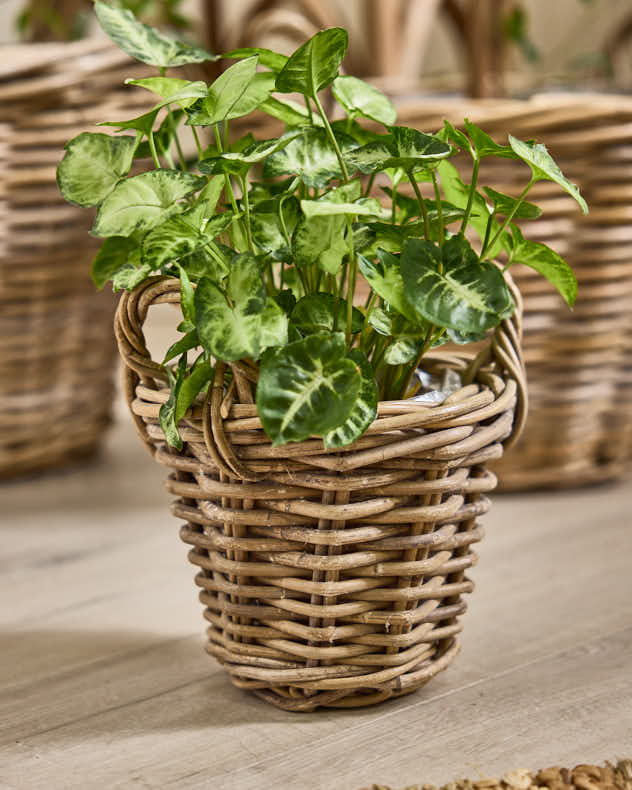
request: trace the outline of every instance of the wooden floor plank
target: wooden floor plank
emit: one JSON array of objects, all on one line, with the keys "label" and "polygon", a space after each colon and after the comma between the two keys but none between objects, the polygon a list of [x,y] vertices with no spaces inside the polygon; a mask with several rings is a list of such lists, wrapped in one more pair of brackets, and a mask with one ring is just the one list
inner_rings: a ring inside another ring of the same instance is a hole
[{"label": "wooden floor plank", "polygon": [[418,694],[374,709],[297,715],[279,711],[230,686],[220,668],[201,650],[203,624],[185,548],[177,539],[178,524],[167,512],[162,470],[146,456],[126,422],[117,425],[100,463],[77,471],[3,487],[2,551],[0,584],[0,788],[194,787],[233,790],[249,788],[353,790],[374,779],[401,786],[414,781],[445,781],[460,773],[557,762],[561,760],[612,758],[632,744],[630,670],[632,494],[630,483],[578,492],[497,497],[486,522],[487,536],[480,547],[481,561],[471,574],[478,585],[464,620],[463,650],[454,666]]}]

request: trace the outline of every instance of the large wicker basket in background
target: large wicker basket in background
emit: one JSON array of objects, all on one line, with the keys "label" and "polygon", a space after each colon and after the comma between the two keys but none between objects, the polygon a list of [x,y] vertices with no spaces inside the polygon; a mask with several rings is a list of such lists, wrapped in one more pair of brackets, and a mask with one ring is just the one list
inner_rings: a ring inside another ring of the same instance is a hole
[{"label": "large wicker basket in background", "polygon": [[115,351],[111,326],[115,303],[112,293],[97,293],[90,279],[90,263],[99,242],[89,236],[90,218],[84,209],[66,204],[57,190],[56,168],[68,140],[96,123],[147,108],[146,92],[119,86],[130,73],[130,60],[108,42],[86,41],[69,44],[22,45],[3,48],[0,70],[0,101],[4,126],[0,131],[0,477],[19,475],[62,464],[95,451],[111,416]]},{"label": "large wicker basket in background", "polygon": [[[545,216],[523,229],[529,238],[547,243],[563,255],[574,268],[579,284],[578,300],[572,313],[546,281],[526,267],[511,267],[525,299],[524,350],[530,389],[531,408],[529,420],[521,439],[497,467],[501,487],[508,489],[566,486],[614,478],[626,472],[632,458],[632,101],[620,95],[539,95],[528,101],[477,101],[465,99],[401,102],[400,122],[426,130],[439,128],[444,117],[459,125],[465,116],[480,124],[500,141],[505,141],[508,130],[520,137],[545,142],[570,178],[580,184],[591,211],[585,218],[570,197],[548,181],[536,184],[529,198],[542,207]],[[486,159],[481,170],[482,182],[517,195],[524,185],[526,166],[507,160]]]},{"label": "large wicker basket in background", "polygon": [[253,400],[253,369],[234,364],[235,392],[224,393],[224,364],[217,362],[215,380],[203,402],[196,403],[179,426],[185,445],[180,454],[167,448],[157,419],[160,406],[169,396],[164,369],[149,358],[142,327],[152,304],[179,302],[179,281],[154,277],[121,299],[115,324],[119,347],[125,366],[125,393],[141,437],[154,457],[171,470],[167,488],[177,496],[172,513],[186,521],[180,537],[193,546],[188,558],[200,569],[196,579],[209,624],[207,650],[224,665],[234,683],[289,711],[368,705],[415,691],[451,662],[458,650],[459,617],[467,608],[462,596],[474,588],[465,574],[476,558],[471,546],[483,536],[477,518],[490,507],[486,494],[495,487],[495,478],[485,465],[502,455],[503,443],[520,433],[526,410],[526,387],[520,347],[521,298],[516,290],[517,314],[498,328],[489,344],[475,360],[462,354],[436,354],[430,364],[436,369],[450,367],[462,373],[464,386],[440,405],[430,407],[408,401],[383,402],[366,435],[342,451],[328,451],[315,439],[274,448],[262,429]]}]

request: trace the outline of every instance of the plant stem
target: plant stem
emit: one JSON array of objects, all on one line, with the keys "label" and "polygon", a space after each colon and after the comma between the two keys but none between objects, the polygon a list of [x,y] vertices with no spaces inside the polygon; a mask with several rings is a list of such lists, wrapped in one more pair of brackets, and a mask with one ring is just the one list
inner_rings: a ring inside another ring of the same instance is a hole
[{"label": "plant stem", "polygon": [[349,175],[339,146],[328,119],[317,94],[314,95],[314,100],[320,116],[324,123],[326,131],[333,146],[338,160],[343,177],[344,183],[349,183]]},{"label": "plant stem", "polygon": [[424,225],[425,240],[430,241],[430,227],[428,215],[424,200],[417,183],[412,170],[411,170],[406,173],[415,192],[419,205],[423,219]]},{"label": "plant stem", "polygon": [[472,180],[465,212],[459,232],[464,235],[471,213],[478,180],[478,175],[480,164],[480,159],[477,157],[474,161],[472,173]]},{"label": "plant stem", "polygon": [[245,212],[245,217],[246,233],[249,249],[254,255],[254,249],[250,216],[250,209],[247,177],[245,174],[241,177],[242,195]]},{"label": "plant stem", "polygon": [[437,208],[439,224],[439,242],[442,247],[445,237],[445,227],[443,214],[443,210],[440,191],[437,179],[436,172],[432,170],[432,178]]},{"label": "plant stem", "polygon": [[308,111],[310,124],[314,125],[313,124],[313,113],[311,105],[308,96],[304,95],[305,104]]},{"label": "plant stem", "polygon": [[364,194],[365,197],[368,197],[370,195],[376,175],[376,173],[372,173],[369,178],[367,184]]},{"label": "plant stem", "polygon": [[149,145],[153,161],[156,168],[160,170],[161,166],[156,149],[153,131],[150,131],[148,137]]},{"label": "plant stem", "polygon": [[487,249],[493,249],[495,244],[511,221],[531,188],[536,181],[536,179],[532,178],[520,195],[515,204],[512,210],[506,218],[503,223],[494,236],[491,242],[485,247],[481,251],[480,257],[482,258]]},{"label": "plant stem", "polygon": [[191,128],[196,145],[199,157],[203,157],[202,156],[203,151],[202,148],[196,128],[192,125]]},{"label": "plant stem", "polygon": [[495,215],[495,209],[490,215],[487,223],[486,228],[485,234],[481,250],[481,258],[483,253],[487,249],[490,236],[491,230]]},{"label": "plant stem", "polygon": [[400,392],[400,399],[404,399],[409,388],[414,375],[420,364],[422,359],[435,340],[434,335],[436,328],[434,325],[430,325],[427,331],[422,347],[407,376],[403,387]]},{"label": "plant stem", "polygon": [[349,345],[351,341],[352,318],[353,306],[353,298],[355,293],[355,289],[357,273],[357,261],[354,250],[353,237],[351,218],[346,215],[346,220],[349,250],[349,266],[347,284],[347,311],[346,334],[347,345]]}]

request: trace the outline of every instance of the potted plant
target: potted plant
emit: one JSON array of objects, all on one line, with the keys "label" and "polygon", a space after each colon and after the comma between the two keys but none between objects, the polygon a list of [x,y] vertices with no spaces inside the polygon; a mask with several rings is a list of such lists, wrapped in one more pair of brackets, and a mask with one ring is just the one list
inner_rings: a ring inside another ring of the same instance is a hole
[{"label": "potted plant", "polygon": [[[495,479],[485,467],[519,431],[525,418],[526,394],[520,347],[520,300],[507,271],[518,260],[548,277],[572,305],[576,283],[566,262],[544,245],[527,241],[511,220],[539,213],[525,198],[536,180],[551,179],[585,206],[576,187],[566,180],[543,146],[514,139],[500,146],[472,123],[462,133],[448,123],[436,136],[396,125],[392,103],[371,86],[338,72],[348,43],[344,29],[320,31],[289,57],[260,48],[229,52],[235,62],[211,85],[161,76],[133,82],[159,94],[155,108],[137,119],[107,123],[135,133],[114,138],[83,134],[71,141],[59,169],[59,185],[66,198],[99,206],[92,233],[105,239],[93,267],[94,282],[123,290],[115,326],[125,370],[125,390],[139,433],[156,459],[169,467],[174,514],[186,521],[180,536],[189,544],[208,624],[208,649],[226,668],[233,682],[290,711],[365,705],[414,691],[451,662],[458,650],[462,596],[474,587],[465,574],[475,559],[470,546],[482,536],[476,518],[487,510]],[[130,14],[96,3],[102,26],[118,44],[144,61],[166,66],[161,35],[137,23]],[[524,160],[532,173],[518,198],[478,188],[479,161],[490,155]],[[160,363],[150,359],[141,329],[151,304],[180,305],[180,333]],[[288,129],[274,140],[230,139],[230,121],[257,108],[282,120]],[[194,162],[175,155],[179,122],[192,128],[199,147]],[[457,147],[470,153],[473,163],[471,184],[463,184],[448,159]],[[329,86],[348,117],[332,124],[321,105],[320,92]],[[135,150],[147,142],[155,169],[128,177]],[[204,148],[197,129],[212,129],[214,142]],[[465,237],[469,227],[482,237],[476,248]],[[386,127],[386,134],[363,126],[363,118]],[[302,106],[282,94],[303,94]]]}]

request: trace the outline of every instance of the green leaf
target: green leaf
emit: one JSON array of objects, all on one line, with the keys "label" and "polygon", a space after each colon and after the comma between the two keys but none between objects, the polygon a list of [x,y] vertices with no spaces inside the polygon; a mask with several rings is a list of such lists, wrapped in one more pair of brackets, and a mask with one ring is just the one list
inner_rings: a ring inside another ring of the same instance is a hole
[{"label": "green leaf", "polygon": [[273,308],[267,307],[266,290],[255,257],[245,253],[234,260],[229,273],[227,292],[222,292],[216,284],[206,277],[201,278],[195,293],[195,304],[198,333],[202,345],[215,357],[228,361],[233,361],[247,357],[257,359],[265,348],[274,343],[281,345],[287,341],[287,316],[274,304]]},{"label": "green leaf", "polygon": [[[489,187],[483,187],[483,190],[494,206],[496,214],[506,216],[510,215],[518,202],[517,198],[501,193]],[[534,219],[542,215],[542,210],[535,204],[524,201],[518,207],[517,212],[512,216],[516,219]]]},{"label": "green leaf", "polygon": [[371,365],[365,354],[356,348],[348,352],[347,357],[357,364],[360,370],[362,378],[359,392],[351,412],[344,423],[324,436],[324,446],[328,449],[347,446],[360,437],[373,422],[377,416],[378,389]]},{"label": "green leaf", "polygon": [[169,347],[162,364],[164,365],[172,359],[194,348],[198,347],[200,343],[197,332],[197,329],[193,329],[185,334],[185,335]]},{"label": "green leaf", "polygon": [[280,72],[288,61],[288,56],[282,54],[265,48],[257,47],[245,47],[232,50],[220,56],[223,58],[232,59],[241,59],[254,56],[258,56],[260,64],[265,67],[276,73]]},{"label": "green leaf", "polygon": [[194,84],[188,80],[176,78],[162,77],[154,77],[138,79],[133,79],[129,78],[125,80],[125,84],[135,85],[143,88],[159,96],[163,99],[167,99],[174,95],[184,91],[189,85]]},{"label": "green leaf", "polygon": [[[355,120],[349,118],[346,120],[340,119],[332,122],[331,127],[337,137],[342,134],[352,138],[359,146],[378,140],[382,135],[372,130],[366,128],[362,126]],[[315,120],[320,119],[320,116],[316,116]]]},{"label": "green leaf", "polygon": [[219,175],[210,179],[204,188],[199,192],[194,207],[186,213],[192,224],[197,227],[203,227],[205,220],[211,218],[213,215],[222,192],[225,186],[225,179]]},{"label": "green leaf", "polygon": [[152,269],[158,269],[167,264],[175,262],[189,255],[209,241],[198,229],[194,227],[180,214],[172,217],[146,234],[142,240],[141,249],[141,256],[142,262],[151,265]]},{"label": "green leaf", "polygon": [[150,230],[163,222],[173,215],[182,211],[187,207],[177,201],[204,187],[206,183],[205,179],[182,171],[161,169],[146,172],[129,178],[119,183],[100,205],[92,231],[93,235],[103,237],[115,235],[129,236],[136,231]]},{"label": "green leaf", "polygon": [[174,412],[174,421],[177,427],[178,422],[183,418],[188,410],[194,402],[199,393],[203,391],[212,378],[214,371],[208,360],[201,356],[196,362],[192,368],[190,374],[183,379],[178,389]]},{"label": "green leaf", "polygon": [[117,271],[113,273],[111,278],[114,291],[125,290],[131,291],[151,274],[152,270],[150,266],[144,265],[139,267],[130,262],[120,267]]},{"label": "green leaf", "polygon": [[[296,175],[309,187],[323,188],[327,186],[332,179],[342,179],[343,175],[335,151],[324,129],[310,127],[300,131],[297,135],[295,131],[288,132],[292,137],[288,145],[269,156],[265,162],[263,173],[266,179],[282,175]],[[357,144],[350,138],[343,136],[337,138],[343,152],[347,152],[354,148]]]},{"label": "green leaf", "polygon": [[544,145],[540,144],[524,142],[509,134],[510,146],[517,156],[529,165],[535,180],[549,180],[556,183],[576,200],[584,214],[588,214],[588,207],[581,195],[578,187],[566,178]]},{"label": "green leaf", "polygon": [[[271,96],[259,105],[260,110],[292,127],[310,124],[309,114],[305,106],[288,99],[283,101]],[[322,126],[323,122],[320,116],[313,116],[313,124]]]},{"label": "green leaf", "polygon": [[[313,293],[300,299],[293,310],[290,319],[292,325],[297,327],[303,335],[315,333],[345,331],[347,318],[347,305],[346,300],[324,293]],[[363,329],[364,316],[357,308],[353,307],[351,330],[353,334],[359,332]]]},{"label": "green leaf", "polygon": [[181,286],[181,307],[183,316],[185,321],[191,324],[195,324],[195,314],[194,291],[187,273],[182,267],[178,267],[179,271]]},{"label": "green leaf", "polygon": [[299,133],[295,131],[291,131],[277,139],[266,140],[253,143],[240,152],[225,152],[213,157],[202,159],[198,164],[200,170],[205,173],[216,173],[220,172],[239,173],[246,171],[255,164],[288,145]]},{"label": "green leaf", "polygon": [[304,214],[308,217],[344,215],[361,215],[378,216],[382,214],[383,210],[381,204],[375,198],[362,198],[358,201],[354,203],[342,202],[334,202],[324,198],[316,200],[302,200],[300,204]]},{"label": "green leaf", "polygon": [[168,445],[181,450],[183,446],[183,443],[179,433],[175,417],[178,394],[183,380],[186,368],[186,355],[183,355],[180,359],[175,375],[169,367],[165,368],[168,377],[170,388],[170,394],[168,400],[160,407],[159,414],[159,423],[163,431]]},{"label": "green leaf", "polygon": [[105,284],[113,275],[117,271],[127,263],[133,251],[137,249],[138,245],[134,240],[125,237],[117,236],[112,236],[104,241],[99,250],[92,264],[91,274],[93,282],[100,291]]},{"label": "green leaf", "polygon": [[378,263],[374,262],[361,255],[358,256],[359,268],[361,272],[376,293],[396,310],[413,322],[418,320],[416,313],[407,300],[405,296],[404,282],[400,270],[400,263],[399,258],[384,249],[378,249]]},{"label": "green leaf", "polygon": [[114,137],[101,133],[86,133],[78,135],[65,145],[66,152],[57,169],[57,180],[60,191],[65,200],[80,206],[95,206],[102,202],[121,179],[125,177],[130,170],[136,146],[136,139],[130,136]]},{"label": "green leaf", "polygon": [[163,34],[136,20],[132,12],[98,0],[95,3],[95,11],[101,27],[117,46],[132,57],[144,63],[163,68],[212,60],[218,60],[216,56],[201,48],[191,46]]},{"label": "green leaf", "polygon": [[471,140],[476,156],[481,159],[490,156],[495,156],[503,158],[516,159],[516,155],[510,146],[497,144],[489,135],[477,126],[466,119],[464,123],[467,132]]},{"label": "green leaf", "polygon": [[401,336],[388,346],[384,355],[384,360],[386,364],[395,366],[409,362],[416,358],[420,350],[423,341],[417,338],[409,336]]},{"label": "green leaf", "polygon": [[357,364],[347,356],[344,335],[340,333],[322,333],[309,336],[280,348],[267,351],[262,358],[256,396],[257,408],[264,430],[276,446],[292,441],[301,441],[315,435],[324,436],[344,424],[352,412],[362,384],[362,375]]},{"label": "green leaf", "polygon": [[314,98],[318,92],[330,85],[338,75],[338,71],[346,52],[348,44],[348,35],[345,29],[339,28],[330,28],[319,32],[300,47],[290,57],[277,77],[276,82],[276,90],[282,93],[300,93]]},{"label": "green leaf", "polygon": [[512,300],[501,272],[493,263],[480,261],[468,242],[461,236],[455,236],[445,242],[443,249],[432,243],[415,239],[407,241],[401,259],[401,271],[407,299],[419,314],[435,325],[449,327],[464,332],[480,332],[497,325],[512,307]]},{"label": "green leaf", "polygon": [[242,114],[239,105],[240,101],[253,81],[256,73],[257,63],[256,56],[235,63],[223,72],[211,85],[206,96],[189,109],[189,117],[186,122],[187,125],[200,126],[208,126],[237,117]]},{"label": "green leaf", "polygon": [[569,264],[557,253],[545,244],[531,241],[525,240],[519,229],[515,226],[513,235],[514,241],[513,261],[520,263],[533,269],[546,278],[559,292],[570,307],[574,305],[577,294],[577,280]]},{"label": "green leaf", "polygon": [[343,257],[348,253],[348,245],[344,236],[346,225],[344,216],[324,217],[309,218],[303,215],[299,220],[292,238],[292,249],[295,265],[299,267],[309,266],[316,264],[326,272],[335,275],[341,266]]},{"label": "green leaf", "polygon": [[188,82],[185,87],[156,104],[152,109],[140,116],[129,120],[100,122],[98,126],[110,126],[122,130],[134,129],[148,136],[152,130],[161,109],[171,104],[177,104],[182,108],[187,108],[195,101],[206,95],[208,85],[201,81],[196,82]]},{"label": "green leaf", "polygon": [[444,120],[444,128],[437,135],[438,137],[452,143],[462,150],[470,153],[474,157],[476,155],[472,144],[468,137],[461,131],[457,129],[450,123],[446,120]]},{"label": "green leaf", "polygon": [[[266,201],[265,203],[261,203],[251,215],[251,222],[253,238],[255,245],[276,260],[292,263],[292,255],[283,232],[278,213],[278,204],[274,201]],[[298,201],[294,198],[283,199],[282,208],[283,216],[288,234],[292,234],[296,226],[299,216]],[[274,211],[261,210],[260,206],[267,208],[269,203],[273,204]]]},{"label": "green leaf", "polygon": [[229,260],[227,256],[221,253],[220,249],[221,245],[215,244],[214,249],[215,255],[212,255],[207,247],[199,248],[190,255],[180,260],[180,265],[185,269],[191,280],[197,282],[203,277],[207,277],[213,282],[217,284],[222,283],[228,275],[229,271]]},{"label": "green leaf", "polygon": [[351,117],[360,115],[388,126],[395,124],[397,116],[396,110],[389,98],[375,87],[354,76],[339,76],[333,81],[332,92],[337,100]]},{"label": "green leaf", "polygon": [[450,146],[436,137],[422,133],[414,129],[403,127],[393,127],[389,135],[383,135],[379,139],[346,154],[345,161],[365,174],[375,173],[388,168],[401,168],[407,172],[418,168],[436,165],[443,159],[449,156],[451,152]]}]

